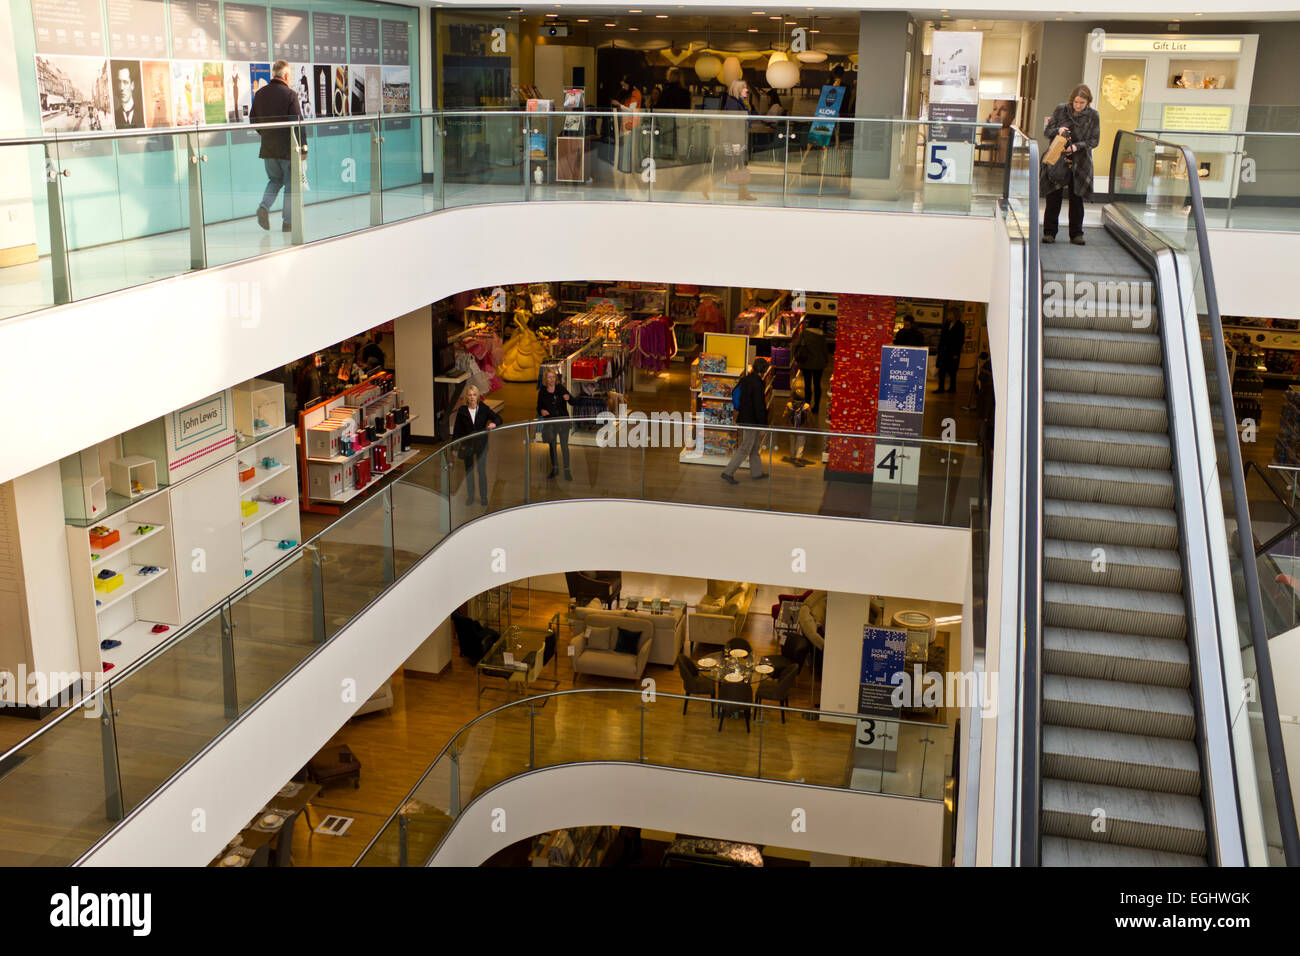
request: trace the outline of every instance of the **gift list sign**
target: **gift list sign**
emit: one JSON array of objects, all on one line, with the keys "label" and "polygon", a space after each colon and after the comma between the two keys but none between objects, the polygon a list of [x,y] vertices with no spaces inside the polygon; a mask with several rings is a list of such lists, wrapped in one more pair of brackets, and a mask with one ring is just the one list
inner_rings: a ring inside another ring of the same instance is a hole
[{"label": "gift list sign", "polygon": [[189,476],[226,457],[233,452],[236,439],[231,411],[233,394],[228,389],[170,414],[165,420],[169,481],[174,482]]}]

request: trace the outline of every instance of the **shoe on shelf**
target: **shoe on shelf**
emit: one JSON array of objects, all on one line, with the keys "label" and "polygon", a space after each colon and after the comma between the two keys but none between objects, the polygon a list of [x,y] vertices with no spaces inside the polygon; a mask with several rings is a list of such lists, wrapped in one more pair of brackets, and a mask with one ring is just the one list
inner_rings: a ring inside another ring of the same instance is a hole
[{"label": "shoe on shelf", "polygon": [[729,475],[724,472],[720,476],[722,479],[730,484],[735,485],[739,483],[737,481],[733,476]]},{"label": "shoe on shelf", "polygon": [[1044,234],[1041,241],[1045,244],[1051,244],[1055,242],[1055,235],[1048,235]]},{"label": "shoe on shelf", "polygon": [[269,210],[265,207],[259,204],[256,214],[258,225],[264,230],[269,231]]},{"label": "shoe on shelf", "polygon": [[1086,245],[1085,239],[1081,236],[1074,236],[1070,238],[1071,244],[1078,245]]}]

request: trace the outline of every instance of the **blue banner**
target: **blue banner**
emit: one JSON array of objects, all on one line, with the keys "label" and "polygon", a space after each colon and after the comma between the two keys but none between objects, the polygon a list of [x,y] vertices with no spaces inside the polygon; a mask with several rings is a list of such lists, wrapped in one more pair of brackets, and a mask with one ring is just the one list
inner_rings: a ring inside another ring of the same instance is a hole
[{"label": "blue banner", "polygon": [[891,699],[896,685],[893,681],[894,677],[904,671],[904,657],[907,632],[898,630],[865,626],[862,649],[858,713],[887,716],[898,716],[899,708],[894,707]]},{"label": "blue banner", "polygon": [[901,437],[921,437],[923,424],[926,380],[929,353],[926,347],[882,345],[877,428],[879,434]]},{"label": "blue banner", "polygon": [[[822,87],[815,115],[826,120],[833,120],[838,118],[847,94],[847,88],[827,85]],[[820,121],[811,124],[809,138],[812,143],[821,146],[829,145],[836,125],[831,122]]]}]

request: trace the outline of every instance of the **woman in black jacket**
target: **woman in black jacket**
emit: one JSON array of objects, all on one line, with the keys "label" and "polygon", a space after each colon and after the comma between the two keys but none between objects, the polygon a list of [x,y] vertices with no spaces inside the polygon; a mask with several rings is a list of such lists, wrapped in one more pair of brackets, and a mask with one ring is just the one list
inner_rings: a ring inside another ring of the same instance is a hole
[{"label": "woman in black jacket", "polygon": [[1100,122],[1098,112],[1090,106],[1093,96],[1088,86],[1081,84],[1073,89],[1068,102],[1057,105],[1046,125],[1044,134],[1050,141],[1062,133],[1070,138],[1061,162],[1066,163],[1068,175],[1062,183],[1054,182],[1046,165],[1041,167],[1040,190],[1046,198],[1043,228],[1043,242],[1055,242],[1062,199],[1068,194],[1070,242],[1077,245],[1084,245],[1083,230],[1083,202],[1093,200],[1093,167],[1092,152],[1100,142]]},{"label": "woman in black jacket", "polygon": [[818,316],[808,316],[803,327],[793,344],[792,355],[804,381],[804,396],[814,414],[819,414],[823,373],[829,362],[830,355],[828,345],[822,327],[822,319]]},{"label": "woman in black jacket", "polygon": [[[568,419],[570,415],[568,403],[572,400],[569,392],[564,387],[557,385],[558,377],[555,369],[547,369],[543,375],[543,384],[538,388],[537,416],[544,419]],[[553,479],[557,476],[557,457],[556,450],[557,438],[561,447],[565,479],[571,481],[569,443],[569,422],[564,421],[551,424],[542,424],[542,434],[549,447],[551,469],[546,478]]]},{"label": "woman in black jacket", "polygon": [[[460,438],[493,429],[503,423],[501,417],[481,401],[479,390],[471,385],[465,389],[465,403],[457,411],[453,428],[453,438]],[[473,472],[477,470],[480,501],[487,505],[487,484],[486,461],[488,446],[487,434],[480,434],[461,443],[460,455],[465,464],[467,496],[466,505],[474,505]]]}]

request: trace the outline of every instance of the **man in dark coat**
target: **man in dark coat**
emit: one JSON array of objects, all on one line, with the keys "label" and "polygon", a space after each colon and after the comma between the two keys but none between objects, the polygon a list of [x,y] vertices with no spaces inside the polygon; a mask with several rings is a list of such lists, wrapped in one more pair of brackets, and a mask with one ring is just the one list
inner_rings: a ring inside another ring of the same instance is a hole
[{"label": "man in dark coat", "polygon": [[1060,161],[1069,167],[1069,175],[1063,186],[1052,181],[1048,166],[1042,165],[1040,175],[1040,190],[1046,198],[1043,231],[1043,242],[1054,243],[1063,198],[1068,196],[1070,242],[1083,246],[1083,202],[1093,200],[1093,167],[1092,152],[1100,142],[1100,122],[1098,112],[1090,106],[1094,96],[1086,85],[1081,84],[1073,89],[1069,102],[1057,105],[1043,132],[1049,143],[1059,134],[1068,135],[1069,142]]},{"label": "man in dark coat", "polygon": [[768,368],[768,362],[765,358],[759,357],[754,360],[751,371],[740,379],[738,386],[740,390],[739,407],[736,413],[737,424],[751,427],[737,432],[738,442],[731,458],[721,474],[722,479],[732,484],[737,484],[734,474],[747,456],[750,461],[751,478],[755,480],[767,478],[767,474],[763,472],[760,445],[764,433],[759,428],[768,425],[768,419],[764,376]]},{"label": "man in dark coat", "polygon": [[[268,185],[257,211],[257,220],[262,229],[269,230],[269,211],[282,187],[285,192],[282,216],[282,231],[290,232],[292,219],[292,195],[300,186],[292,181],[290,154],[291,145],[306,155],[306,145],[300,139],[301,130],[290,126],[258,131],[262,139],[258,157],[263,159],[268,179]],[[297,120],[302,118],[299,96],[288,84],[290,69],[287,61],[277,60],[272,67],[272,80],[255,94],[248,120],[253,124]]]},{"label": "man in dark coat", "polygon": [[[936,392],[956,392],[956,377],[965,340],[965,326],[954,309],[948,309],[945,314],[941,328],[937,350],[937,367],[938,385]],[[951,384],[948,388],[944,388],[945,380]]]},{"label": "man in dark coat", "polygon": [[892,344],[902,346],[924,347],[926,343],[924,336],[920,329],[916,328],[914,317],[906,312],[903,316],[903,326],[896,332]]}]

